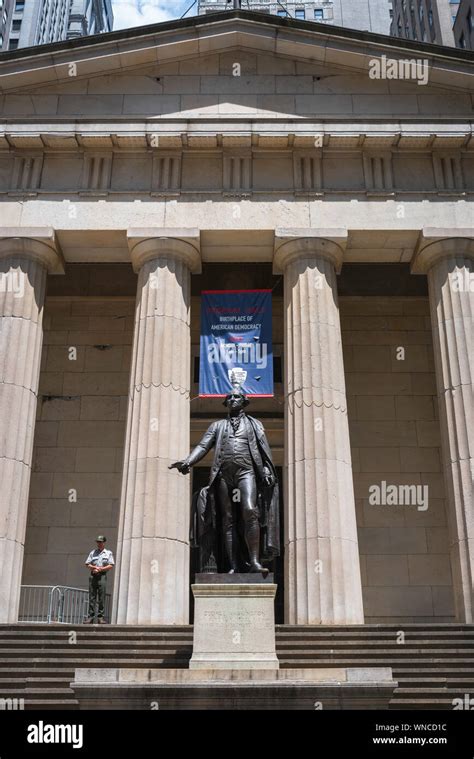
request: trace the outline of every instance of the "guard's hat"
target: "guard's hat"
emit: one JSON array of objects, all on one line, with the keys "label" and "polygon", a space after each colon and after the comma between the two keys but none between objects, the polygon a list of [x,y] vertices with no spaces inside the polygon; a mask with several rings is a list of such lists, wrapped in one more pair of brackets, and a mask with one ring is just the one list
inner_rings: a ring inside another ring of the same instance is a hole
[{"label": "guard's hat", "polygon": [[96,542],[106,542],[106,537],[104,535],[100,535],[96,537]]}]

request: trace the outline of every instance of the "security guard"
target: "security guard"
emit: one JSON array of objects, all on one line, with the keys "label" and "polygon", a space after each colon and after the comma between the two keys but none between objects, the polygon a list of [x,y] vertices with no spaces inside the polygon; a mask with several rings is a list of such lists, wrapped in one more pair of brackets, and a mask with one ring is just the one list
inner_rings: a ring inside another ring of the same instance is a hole
[{"label": "security guard", "polygon": [[89,604],[88,617],[84,623],[93,624],[95,616],[95,608],[96,600],[98,597],[98,623],[102,624],[105,623],[104,614],[105,609],[106,587],[107,572],[113,568],[115,563],[112,551],[105,548],[106,536],[100,535],[96,538],[97,548],[90,552],[86,560],[85,564],[90,571],[89,586]]}]

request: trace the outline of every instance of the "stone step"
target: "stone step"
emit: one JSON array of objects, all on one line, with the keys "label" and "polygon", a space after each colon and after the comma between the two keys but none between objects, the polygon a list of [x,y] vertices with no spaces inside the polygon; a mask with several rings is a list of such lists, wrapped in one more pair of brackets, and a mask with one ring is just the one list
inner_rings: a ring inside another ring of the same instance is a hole
[{"label": "stone step", "polygon": [[14,679],[25,679],[32,678],[36,679],[42,677],[50,678],[49,677],[62,679],[66,680],[68,678],[72,679],[74,676],[74,667],[68,670],[62,667],[54,666],[55,662],[49,664],[49,666],[35,668],[29,667],[20,667],[10,666],[2,667],[1,672],[3,678]]},{"label": "stone step", "polygon": [[401,622],[392,626],[388,625],[355,627],[330,627],[322,625],[312,626],[275,625],[276,637],[312,635],[333,636],[368,637],[375,635],[394,635],[403,630],[406,634],[413,635],[432,635],[441,637],[448,635],[474,635],[474,625],[461,625],[457,626],[453,625],[447,626],[442,629],[437,629],[436,625],[431,625],[411,626]]},{"label": "stone step", "polygon": [[338,629],[331,632],[323,632],[320,630],[306,630],[299,632],[292,632],[288,630],[284,630],[276,631],[276,638],[278,641],[291,640],[351,640],[358,643],[374,640],[396,640],[400,633],[403,632],[405,636],[405,640],[418,640],[423,638],[427,638],[441,641],[446,640],[474,640],[474,630],[470,631],[462,630],[448,630],[437,632],[430,630],[406,630],[403,625],[399,625],[396,630],[373,630],[362,633],[341,632]]},{"label": "stone step", "polygon": [[[54,665],[56,669],[62,667],[70,669],[71,667],[94,668],[100,667],[115,668],[141,668],[145,667],[175,668],[188,667],[189,659],[178,659],[174,660],[164,659],[127,659],[129,658],[103,660],[98,657],[92,658],[75,658],[53,659],[46,657],[27,657],[15,660],[19,666],[40,667],[44,667],[49,664]],[[0,669],[5,665],[12,666],[12,660],[0,659]]]},{"label": "stone step", "polygon": [[62,699],[46,698],[36,700],[34,699],[25,699],[25,710],[36,710],[40,711],[55,710],[61,711],[65,710],[70,711],[75,710],[79,710],[79,705],[77,700],[73,698],[69,699]]},{"label": "stone step", "polygon": [[[344,625],[340,626],[324,625],[276,625],[276,637],[282,636],[317,635],[346,635],[365,638],[371,635],[393,635],[402,630],[407,635],[417,634],[440,635],[474,635],[474,625],[455,623],[406,623],[401,622],[392,624]],[[96,625],[56,623],[17,623],[15,624],[0,624],[0,637],[7,632],[13,634],[32,633],[36,635],[43,634],[64,633],[71,630],[102,634],[125,634],[126,636],[153,635],[159,634],[168,635],[171,631],[176,634],[187,634],[192,637],[193,625],[121,625],[109,624],[101,626]]]},{"label": "stone step", "polygon": [[193,632],[193,625],[114,625],[108,624],[103,626],[89,625],[82,623],[66,624],[68,623],[24,623],[20,622],[13,624],[0,624],[0,633],[4,631],[9,631],[14,633],[24,631],[37,632],[43,630],[53,631],[76,630],[95,630],[99,631],[110,630],[116,632],[131,633],[138,634],[142,632],[155,633],[164,633],[168,634],[172,631],[173,633],[184,632]]},{"label": "stone step", "polygon": [[[277,644],[277,654],[284,658],[299,656],[306,658],[314,656],[349,656],[370,658],[383,656],[403,658],[410,656],[445,658],[463,658],[474,663],[474,649],[463,646],[432,646],[400,645],[388,646],[384,644],[358,646],[353,644],[335,645],[331,643],[323,644],[285,645]],[[48,642],[38,641],[30,644],[11,640],[5,645],[0,645],[0,658],[31,652],[37,654],[59,655],[72,651],[92,651],[108,655],[112,652],[118,655],[126,654],[130,652],[151,652],[154,656],[158,653],[167,656],[192,652],[192,642],[183,643],[172,640],[168,642],[124,642],[79,640],[74,643],[63,641]]]},{"label": "stone step", "polygon": [[60,688],[56,686],[52,688],[29,687],[22,689],[4,689],[0,690],[0,698],[17,698],[22,697],[32,699],[47,697],[56,698],[65,698],[69,696],[73,696],[73,691],[69,688]]},{"label": "stone step", "polygon": [[[419,648],[435,649],[444,651],[455,650],[464,651],[469,654],[474,654],[474,641],[452,640],[448,641],[428,640],[407,640],[402,644],[389,640],[375,640],[367,641],[362,644],[352,640],[318,640],[310,639],[306,641],[289,639],[284,641],[276,639],[277,649],[284,651],[288,649],[306,649],[323,650],[335,648],[339,649],[350,648],[357,650],[362,648],[370,650],[380,648],[388,650],[401,650]],[[8,638],[0,639],[0,651],[13,646],[22,648],[43,646],[52,647],[67,647],[73,645],[114,646],[118,648],[156,646],[163,648],[168,648],[173,646],[188,647],[192,646],[192,638],[178,639],[174,637],[166,638],[131,639],[93,638],[86,636],[77,635],[76,642],[71,644],[69,636],[62,638],[27,640]]]},{"label": "stone step", "polygon": [[183,642],[174,640],[164,641],[121,641],[117,642],[108,640],[98,640],[94,641],[77,639],[76,643],[71,643],[68,641],[53,641],[49,642],[43,641],[20,641],[17,643],[13,640],[3,643],[0,642],[0,656],[12,651],[36,651],[39,649],[56,653],[68,650],[73,647],[78,649],[91,648],[99,650],[104,650],[108,649],[129,651],[132,650],[148,650],[168,652],[181,651],[187,651],[192,649],[192,641]]},{"label": "stone step", "polygon": [[450,699],[436,698],[401,698],[399,699],[393,699],[389,705],[389,710],[452,710],[453,708],[452,702]]},{"label": "stone step", "polygon": [[287,660],[294,659],[321,661],[319,660],[350,659],[359,662],[363,661],[368,666],[375,660],[384,658],[388,661],[413,661],[415,656],[420,661],[452,661],[461,660],[474,666],[474,658],[473,654],[451,649],[445,652],[441,652],[437,650],[415,649],[403,651],[392,651],[384,649],[377,650],[369,653],[365,650],[358,650],[332,649],[324,651],[319,649],[299,650],[282,650],[277,647],[277,655],[279,659]]},{"label": "stone step", "polygon": [[422,675],[418,677],[397,677],[398,683],[401,688],[415,688],[427,686],[427,687],[454,688],[461,688],[474,689],[474,677],[424,677]]},{"label": "stone step", "polygon": [[[431,668],[437,665],[443,667],[450,665],[462,665],[462,659],[448,659],[432,658],[424,660],[420,659],[410,659],[376,658],[370,660],[332,657],[303,659],[305,658],[288,658],[285,653],[285,657],[278,656],[280,666],[285,667],[297,668],[316,667],[348,667],[381,666],[404,667],[408,668],[412,667],[418,669],[425,668]],[[474,664],[471,660],[470,665]]]},{"label": "stone step", "polygon": [[12,676],[8,677],[0,677],[0,689],[4,690],[8,688],[33,687],[37,686],[47,688],[62,687],[69,688],[70,683],[74,677],[73,673],[70,677],[26,677],[28,678]]},{"label": "stone step", "polygon": [[91,644],[83,645],[76,644],[67,646],[63,649],[55,647],[42,648],[32,647],[28,649],[20,648],[6,648],[0,650],[0,661],[5,658],[11,658],[22,657],[29,651],[33,657],[47,655],[52,658],[59,655],[63,655],[67,652],[68,656],[75,657],[76,650],[81,656],[94,655],[105,657],[112,656],[116,657],[121,654],[128,657],[139,656],[145,656],[151,658],[162,658],[167,657],[172,658],[179,655],[183,656],[188,650],[191,654],[191,648],[179,648],[173,647],[168,649],[164,647],[157,647],[150,648],[150,646],[141,649],[133,646],[128,647],[122,652],[118,653],[115,647],[111,648],[105,648],[91,646]]},{"label": "stone step", "polygon": [[379,649],[398,651],[407,649],[411,650],[425,647],[430,650],[445,651],[460,651],[470,656],[474,655],[474,640],[470,641],[451,641],[423,640],[410,641],[406,639],[405,643],[398,643],[395,641],[380,640],[382,641],[366,641],[362,644],[356,641],[348,640],[341,641],[335,640],[311,640],[306,641],[296,640],[291,640],[285,641],[277,640],[276,643],[277,650],[284,652],[288,649],[298,649],[320,651],[324,651],[330,649],[340,649],[351,648],[357,651],[363,650],[368,651]]},{"label": "stone step", "polygon": [[447,688],[432,686],[434,687],[416,687],[410,688],[400,687],[395,690],[395,695],[402,698],[410,696],[411,697],[418,697],[423,696],[430,697],[437,697],[439,696],[444,698],[449,696],[453,698],[464,697],[464,692],[460,693],[459,689],[455,688]]},{"label": "stone step", "polygon": [[83,625],[77,628],[73,626],[62,625],[60,629],[49,630],[47,626],[30,630],[0,629],[0,640],[12,638],[29,640],[67,638],[72,630],[79,635],[104,638],[129,640],[140,639],[167,640],[171,635],[175,638],[181,640],[192,640],[193,634],[192,629],[187,631],[175,631],[173,626],[172,631],[163,632],[143,631],[136,631],[132,628],[130,632],[117,630],[113,627],[108,627],[92,625]]}]

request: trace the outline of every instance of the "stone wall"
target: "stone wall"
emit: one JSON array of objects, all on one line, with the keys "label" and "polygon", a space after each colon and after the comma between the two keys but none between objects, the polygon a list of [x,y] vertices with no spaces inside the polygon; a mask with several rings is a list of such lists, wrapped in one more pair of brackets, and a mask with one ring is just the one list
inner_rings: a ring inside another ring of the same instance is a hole
[{"label": "stone wall", "polygon": [[[134,307],[134,298],[85,299],[49,298],[45,310],[45,329],[27,530],[22,584],[64,584],[77,587],[87,587],[88,576],[83,564],[89,550],[95,547],[97,533],[106,533],[109,547],[115,552],[119,509]],[[77,359],[70,360],[71,348],[77,348]],[[77,490],[77,501],[71,500],[70,490]]]},{"label": "stone wall", "polygon": [[[444,483],[441,465],[439,428],[428,298],[342,297],[340,302],[357,516],[366,622],[405,621],[449,621],[453,619],[453,592],[446,520]],[[371,505],[369,488],[383,481],[390,485],[428,485],[428,501],[426,511],[423,505]],[[405,348],[404,360],[397,360],[398,348]]]}]

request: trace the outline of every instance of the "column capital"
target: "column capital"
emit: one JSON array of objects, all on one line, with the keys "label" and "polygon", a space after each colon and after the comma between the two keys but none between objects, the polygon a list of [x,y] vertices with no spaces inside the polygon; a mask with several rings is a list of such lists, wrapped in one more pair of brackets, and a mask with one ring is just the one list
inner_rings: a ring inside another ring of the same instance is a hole
[{"label": "column capital", "polygon": [[300,258],[325,258],[333,264],[337,273],[341,270],[345,248],[347,244],[348,234],[347,229],[340,228],[322,229],[313,229],[309,228],[297,229],[276,228],[275,233],[275,243],[273,263],[273,270],[276,275],[282,273],[290,263]]},{"label": "column capital", "polygon": [[127,239],[134,270],[138,272],[146,262],[162,257],[174,257],[183,261],[188,267],[192,273],[200,273],[201,269],[200,242],[200,234],[197,228],[166,229],[162,228],[132,228],[127,231]]},{"label": "column capital", "polygon": [[7,227],[0,230],[0,259],[11,257],[19,257],[34,260],[46,268],[49,274],[65,274],[65,263],[61,249],[53,228],[44,227]]},{"label": "column capital", "polygon": [[474,229],[450,229],[424,228],[419,238],[418,245],[411,266],[411,270],[412,274],[426,274],[435,263],[443,258],[453,257],[459,257],[474,258]]}]

